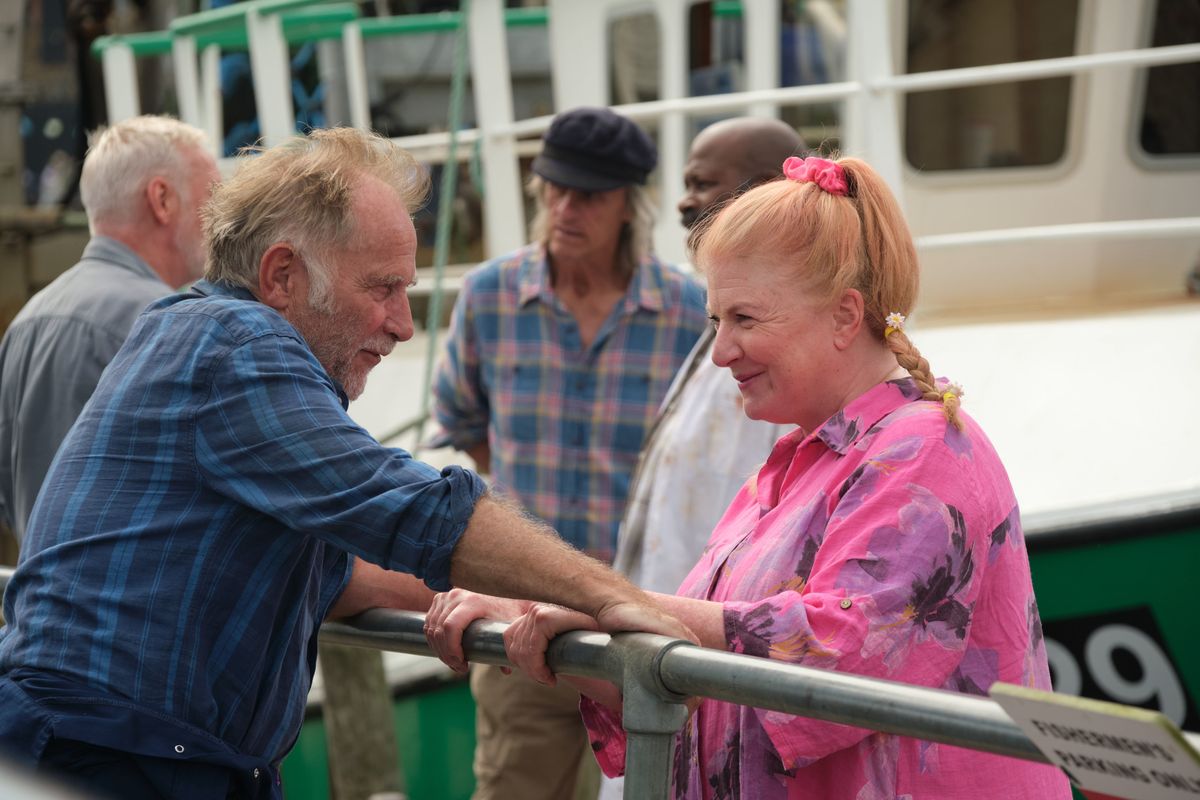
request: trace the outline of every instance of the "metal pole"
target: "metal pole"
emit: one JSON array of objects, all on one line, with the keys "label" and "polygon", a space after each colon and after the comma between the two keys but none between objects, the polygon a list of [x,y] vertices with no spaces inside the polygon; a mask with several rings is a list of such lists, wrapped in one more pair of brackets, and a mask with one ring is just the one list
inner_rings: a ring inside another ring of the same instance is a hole
[{"label": "metal pole", "polygon": [[428,335],[422,387],[420,415],[413,450],[421,446],[424,433],[424,423],[429,417],[439,330],[442,315],[443,283],[446,265],[449,259],[450,234],[453,223],[459,165],[457,159],[458,134],[461,123],[462,107],[468,68],[468,33],[470,29],[470,0],[461,0],[461,22],[454,41],[454,69],[452,77],[448,127],[449,138],[447,159],[443,162],[436,221],[434,258],[435,284],[427,309],[426,330]]},{"label": "metal pole", "polygon": [[269,146],[280,144],[295,133],[295,120],[291,80],[291,66],[288,48],[279,14],[260,11],[259,7],[253,6],[246,11],[245,20],[252,71],[252,77],[260,131],[265,144]]},{"label": "metal pole", "polygon": [[623,720],[626,737],[625,791],[628,796],[653,800],[666,800],[670,788],[674,737],[687,719],[687,710],[683,703],[686,698],[667,689],[658,676],[662,657],[679,646],[695,647],[688,642],[642,633],[617,634],[612,638],[611,647],[622,668]]},{"label": "metal pole", "polygon": [[361,130],[371,130],[371,123],[369,97],[366,74],[364,46],[361,26],[357,21],[346,25],[343,31],[343,52],[345,63],[346,82],[351,125]]},{"label": "metal pole", "polygon": [[197,47],[195,37],[191,35],[179,35],[172,41],[172,54],[179,116],[182,121],[201,129],[205,129],[204,121],[201,116],[199,93],[199,80],[197,62]]},{"label": "metal pole", "polygon": [[[1046,762],[1044,756],[995,702],[985,698],[691,646],[687,642],[641,633],[609,635],[595,632],[569,632],[553,640],[546,657],[554,672],[608,680],[621,684],[624,692],[624,723],[630,735],[627,762],[627,786],[639,786],[642,780],[659,795],[630,788],[630,797],[665,797],[672,738],[686,717],[683,695],[704,697],[989,752],[1031,761]],[[349,620],[323,624],[320,634],[325,641],[432,656],[423,634],[424,614],[375,608]],[[507,666],[502,636],[507,624],[482,620],[470,626],[464,637],[464,649],[471,661]],[[1182,736],[1192,748],[1200,749],[1200,734],[1184,731]],[[0,566],[0,590],[13,576],[13,568]],[[663,766],[663,775],[647,775],[656,765]]]},{"label": "metal pole", "polygon": [[995,701],[980,697],[883,680],[703,648],[681,648],[666,653],[662,660],[661,681],[675,692],[719,698],[724,701],[920,738],[1035,761],[1047,760]]},{"label": "metal pole", "polygon": [[220,83],[220,67],[221,55],[220,48],[213,43],[204,48],[201,55],[200,106],[205,132],[209,135],[211,152],[217,159],[224,156],[223,98]]},{"label": "metal pole", "polygon": [[484,208],[485,258],[494,258],[516,249],[525,243],[526,224],[515,136],[511,133],[492,135],[493,130],[511,125],[514,119],[512,82],[503,4],[496,0],[479,0],[472,7],[463,6],[463,24],[468,26],[470,49],[472,91],[476,120],[481,136],[477,143],[482,155],[482,182],[476,185],[486,200]]},{"label": "metal pole", "polygon": [[140,115],[140,102],[135,58],[132,49],[126,44],[118,42],[106,48],[101,57],[104,80],[105,98],[110,123],[115,123]]}]

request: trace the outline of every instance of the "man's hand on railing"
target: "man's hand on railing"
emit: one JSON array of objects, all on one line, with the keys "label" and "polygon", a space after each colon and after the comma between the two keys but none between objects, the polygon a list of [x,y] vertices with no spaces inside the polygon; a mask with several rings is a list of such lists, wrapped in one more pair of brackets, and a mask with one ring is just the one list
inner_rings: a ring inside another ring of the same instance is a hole
[{"label": "man's hand on railing", "polygon": [[530,601],[496,597],[457,588],[435,595],[426,616],[424,631],[429,644],[439,658],[456,672],[466,673],[468,665],[462,646],[462,638],[468,626],[476,620],[485,619],[500,621],[509,621],[521,616],[534,604]]}]

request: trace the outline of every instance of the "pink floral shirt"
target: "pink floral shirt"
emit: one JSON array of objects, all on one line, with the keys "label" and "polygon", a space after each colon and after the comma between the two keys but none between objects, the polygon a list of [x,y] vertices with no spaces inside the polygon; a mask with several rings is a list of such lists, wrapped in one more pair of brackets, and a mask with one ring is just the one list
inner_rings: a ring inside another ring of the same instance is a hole
[{"label": "pink floral shirt", "polygon": [[[716,528],[704,554],[681,586],[679,595],[723,602],[726,641],[729,651],[980,695],[998,680],[1049,690],[1049,672],[1014,493],[997,455],[977,424],[963,414],[964,432],[947,425],[939,405],[921,400],[911,379],[876,385],[808,437],[800,430],[782,437],[758,474],[739,493]],[[1055,800],[1072,796],[1065,776],[1055,768],[990,754],[706,699],[677,738],[673,791],[676,798],[807,798],[861,800],[956,797]],[[609,776],[623,772],[625,744],[619,716],[585,700],[583,710],[599,763]]]}]

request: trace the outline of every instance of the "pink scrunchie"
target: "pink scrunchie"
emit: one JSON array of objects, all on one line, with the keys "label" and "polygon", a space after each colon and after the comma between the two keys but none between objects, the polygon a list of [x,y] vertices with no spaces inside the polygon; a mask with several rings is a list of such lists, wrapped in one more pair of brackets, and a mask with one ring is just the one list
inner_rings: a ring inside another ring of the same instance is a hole
[{"label": "pink scrunchie", "polygon": [[785,160],[782,167],[784,175],[789,179],[799,182],[814,182],[825,192],[839,196],[846,196],[848,192],[848,184],[842,167],[833,161],[816,157],[803,159],[793,156]]}]

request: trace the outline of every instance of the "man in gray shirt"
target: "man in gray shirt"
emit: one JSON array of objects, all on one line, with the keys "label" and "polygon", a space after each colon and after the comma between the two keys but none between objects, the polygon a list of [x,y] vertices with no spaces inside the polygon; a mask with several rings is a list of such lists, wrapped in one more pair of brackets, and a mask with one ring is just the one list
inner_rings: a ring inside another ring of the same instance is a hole
[{"label": "man in gray shirt", "polygon": [[26,303],[0,342],[0,521],[9,526],[20,542],[42,482],[58,448],[93,392],[103,370],[122,345],[136,317],[148,303],[202,276],[205,260],[199,212],[220,176],[204,133],[193,127],[166,117],[142,115],[93,134],[79,185],[91,235],[80,261]]}]

